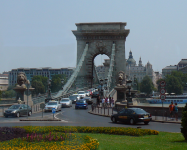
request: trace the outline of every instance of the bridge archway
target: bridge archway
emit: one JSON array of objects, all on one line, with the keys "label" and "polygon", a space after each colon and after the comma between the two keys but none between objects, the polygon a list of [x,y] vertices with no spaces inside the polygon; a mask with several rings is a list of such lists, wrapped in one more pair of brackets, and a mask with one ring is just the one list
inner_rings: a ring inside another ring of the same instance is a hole
[{"label": "bridge archway", "polygon": [[79,73],[77,77],[76,82],[77,85],[82,85],[80,84],[82,81],[83,85],[88,85],[93,86],[94,70],[94,59],[97,55],[102,54],[103,54],[107,55],[110,59],[111,60],[112,53],[112,49],[115,43],[115,57],[113,67],[112,76],[112,80],[115,84],[116,82],[116,78],[117,72],[122,71],[126,72],[125,71],[126,66],[125,55],[125,44],[126,38],[130,31],[125,29],[126,23],[120,22],[114,22],[110,23],[80,23],[76,24],[77,28],[77,30],[72,30],[73,34],[76,36],[77,44],[77,66],[81,59],[82,55],[83,55],[86,43],[88,44],[88,49],[83,63]]}]

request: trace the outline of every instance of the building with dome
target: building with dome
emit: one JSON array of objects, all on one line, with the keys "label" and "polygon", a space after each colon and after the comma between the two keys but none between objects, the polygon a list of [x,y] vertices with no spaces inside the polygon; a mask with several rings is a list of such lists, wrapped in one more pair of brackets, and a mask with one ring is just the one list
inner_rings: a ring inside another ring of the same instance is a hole
[{"label": "building with dome", "polygon": [[187,59],[181,59],[181,60],[177,65],[173,65],[167,66],[166,67],[162,69],[162,75],[163,79],[166,75],[170,75],[172,71],[180,71],[184,73],[187,73]]},{"label": "building with dome", "polygon": [[152,66],[150,62],[146,62],[148,63],[144,66],[142,63],[141,57],[140,57],[138,65],[137,66],[136,62],[133,57],[132,52],[131,50],[129,53],[129,57],[126,61],[126,73],[128,76],[128,78],[132,80],[133,82],[135,78],[139,81],[137,82],[141,82],[143,78],[147,75],[150,77],[154,85],[156,85],[156,75],[152,68]]}]

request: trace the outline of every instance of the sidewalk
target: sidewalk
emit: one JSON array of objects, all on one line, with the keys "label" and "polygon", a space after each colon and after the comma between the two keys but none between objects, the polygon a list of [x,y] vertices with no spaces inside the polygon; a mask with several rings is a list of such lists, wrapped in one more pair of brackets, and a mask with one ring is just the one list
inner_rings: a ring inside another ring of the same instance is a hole
[{"label": "sidewalk", "polygon": [[[109,117],[113,114],[116,114],[117,112],[118,111],[114,111],[113,108],[109,107],[111,108],[105,108],[105,109],[101,107],[96,107],[96,109],[90,110],[89,113],[96,115],[107,117]],[[163,116],[165,117],[161,116],[152,116],[152,120],[153,122],[168,123],[174,123],[181,124],[181,118],[178,119],[178,121],[175,121],[175,117],[174,120],[171,120],[170,118]]]}]

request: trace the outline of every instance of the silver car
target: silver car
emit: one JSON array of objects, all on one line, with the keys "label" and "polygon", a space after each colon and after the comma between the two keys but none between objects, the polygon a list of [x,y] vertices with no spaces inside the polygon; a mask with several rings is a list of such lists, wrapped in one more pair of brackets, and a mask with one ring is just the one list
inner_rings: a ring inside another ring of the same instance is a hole
[{"label": "silver car", "polygon": [[72,100],[71,100],[68,98],[62,98],[60,102],[62,108],[63,107],[72,107]]},{"label": "silver car", "polygon": [[46,105],[44,109],[44,112],[51,111],[52,111],[53,108],[57,109],[55,110],[57,111],[61,111],[61,104],[57,101],[49,101]]}]

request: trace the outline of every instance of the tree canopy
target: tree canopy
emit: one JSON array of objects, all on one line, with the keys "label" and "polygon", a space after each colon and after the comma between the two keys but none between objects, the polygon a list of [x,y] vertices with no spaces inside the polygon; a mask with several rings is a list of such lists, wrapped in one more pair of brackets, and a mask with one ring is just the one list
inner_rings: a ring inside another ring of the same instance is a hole
[{"label": "tree canopy", "polygon": [[146,75],[141,82],[140,90],[141,92],[145,92],[147,94],[151,94],[152,90],[153,90],[154,86],[150,77]]},{"label": "tree canopy", "polygon": [[47,90],[47,86],[48,78],[46,77],[42,77],[44,76],[36,75],[38,76],[33,76],[31,83],[31,85],[34,89],[35,88],[32,92],[32,94],[34,94],[38,95],[39,93],[42,94],[46,92]]},{"label": "tree canopy", "polygon": [[51,90],[52,92],[56,92],[60,90],[61,88],[62,90],[62,86],[63,86],[61,82],[62,79],[64,79],[64,83],[63,83],[64,85],[67,81],[67,79],[65,75],[59,74],[57,75],[53,75],[52,77],[51,86]]}]

